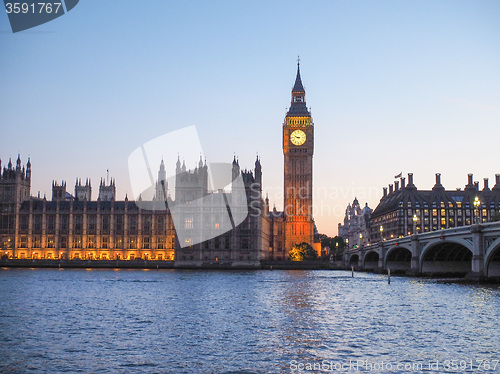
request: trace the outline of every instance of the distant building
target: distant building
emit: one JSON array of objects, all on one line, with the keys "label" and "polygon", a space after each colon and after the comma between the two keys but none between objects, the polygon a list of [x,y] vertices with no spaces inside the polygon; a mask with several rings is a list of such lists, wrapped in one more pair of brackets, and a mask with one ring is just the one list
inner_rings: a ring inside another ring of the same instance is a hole
[{"label": "distant building", "polygon": [[345,242],[347,248],[357,248],[363,246],[370,245],[371,241],[370,236],[370,220],[372,212],[367,203],[362,209],[356,197],[352,203],[347,206],[343,224],[338,223],[338,234]]},{"label": "distant building", "polygon": [[[468,174],[468,182],[464,189],[446,190],[441,183],[441,174],[436,174],[436,181],[434,187],[430,190],[418,190],[413,181],[413,173],[408,173],[408,185],[404,177],[383,189],[383,195],[380,202],[371,215],[370,226],[371,242],[377,242],[383,239],[397,238],[415,233],[425,232],[473,224],[476,220],[481,223],[500,219],[500,174],[496,174],[496,184],[491,190],[488,184],[488,178],[484,178],[483,189],[479,189],[479,182],[473,182],[473,174]],[[480,204],[476,210],[474,203],[476,196]]]}]

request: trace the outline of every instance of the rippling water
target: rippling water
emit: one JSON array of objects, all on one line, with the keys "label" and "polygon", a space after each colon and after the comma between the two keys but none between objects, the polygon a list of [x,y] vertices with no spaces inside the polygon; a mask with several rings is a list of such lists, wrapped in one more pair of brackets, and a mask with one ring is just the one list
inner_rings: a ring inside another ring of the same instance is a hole
[{"label": "rippling water", "polygon": [[[429,373],[500,372],[500,364],[494,369],[495,360],[500,360],[500,289],[496,287],[449,284],[402,277],[392,277],[390,286],[382,275],[358,274],[352,279],[349,271],[183,271],[15,269],[0,269],[0,372],[73,373],[265,373],[309,372],[424,372]],[[445,367],[445,360],[458,360],[454,366]],[[418,365],[409,370],[397,364]],[[490,360],[490,368],[481,360]]]}]

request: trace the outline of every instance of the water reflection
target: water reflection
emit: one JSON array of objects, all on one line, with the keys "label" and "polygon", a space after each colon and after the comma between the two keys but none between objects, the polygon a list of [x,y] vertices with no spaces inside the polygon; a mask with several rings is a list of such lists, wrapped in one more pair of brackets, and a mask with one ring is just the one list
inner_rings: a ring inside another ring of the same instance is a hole
[{"label": "water reflection", "polygon": [[0,275],[0,372],[99,372],[128,373],[132,372],[205,373],[246,372],[251,373],[290,372],[290,361],[310,362],[363,360],[373,362],[427,362],[431,360],[494,359],[500,342],[500,332],[496,325],[500,315],[500,292],[498,287],[471,286],[439,283],[420,279],[393,277],[389,286],[384,275],[356,274],[353,279],[350,272],[310,271],[253,271],[213,272],[166,270],[155,271],[115,270],[2,269]]}]

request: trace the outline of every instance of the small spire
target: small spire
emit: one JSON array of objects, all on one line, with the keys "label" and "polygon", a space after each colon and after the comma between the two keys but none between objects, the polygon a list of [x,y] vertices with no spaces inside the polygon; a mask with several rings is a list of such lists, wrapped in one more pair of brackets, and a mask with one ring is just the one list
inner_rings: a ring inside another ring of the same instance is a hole
[{"label": "small spire", "polygon": [[300,58],[298,58],[296,80],[292,90],[292,92],[305,92],[301,79],[300,72]]},{"label": "small spire", "polygon": [[21,169],[21,163],[20,154],[18,154],[18,157],[16,163],[16,171],[20,171]]}]

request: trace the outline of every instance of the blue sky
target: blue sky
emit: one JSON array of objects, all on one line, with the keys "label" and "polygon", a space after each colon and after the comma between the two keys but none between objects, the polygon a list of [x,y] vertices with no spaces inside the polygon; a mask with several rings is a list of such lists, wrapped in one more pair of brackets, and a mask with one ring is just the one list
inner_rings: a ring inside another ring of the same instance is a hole
[{"label": "blue sky", "polygon": [[186,126],[196,125],[207,159],[213,162],[231,161],[236,152],[243,167],[252,168],[258,151],[262,161],[265,190],[278,209],[282,208],[283,162],[281,143],[282,124],[295,78],[297,54],[301,56],[301,74],[315,125],[314,188],[318,231],[335,235],[346,205],[356,197],[375,209],[385,185],[393,182],[395,174],[413,172],[417,188],[432,188],[435,172],[441,172],[443,185],[451,190],[465,185],[470,172],[476,181],[488,176],[492,186],[495,173],[499,173],[500,73],[500,1],[293,1],[253,2],[81,1],[71,12],[49,23],[12,35],[6,13],[0,14],[0,157],[4,166],[10,156],[31,157],[33,168],[32,193],[51,194],[51,180],[67,180],[71,193],[75,178],[92,178],[95,198],[100,177],[105,177],[107,168],[116,180],[120,200],[131,191],[127,168],[127,157],[136,147],[159,136]]}]

